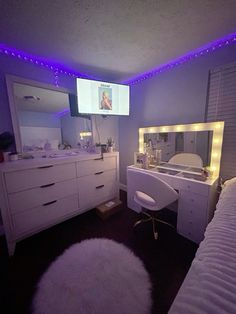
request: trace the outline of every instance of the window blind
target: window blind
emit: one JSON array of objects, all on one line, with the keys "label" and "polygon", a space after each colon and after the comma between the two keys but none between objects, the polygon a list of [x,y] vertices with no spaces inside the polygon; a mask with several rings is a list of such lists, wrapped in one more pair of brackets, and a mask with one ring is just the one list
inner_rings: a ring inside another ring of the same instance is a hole
[{"label": "window blind", "polygon": [[222,149],[221,168],[220,175],[223,180],[229,179],[236,176],[236,62],[232,63],[224,66],[218,67],[210,71],[209,76],[208,93],[206,111],[206,122],[218,121],[220,120],[225,121],[224,135]]}]

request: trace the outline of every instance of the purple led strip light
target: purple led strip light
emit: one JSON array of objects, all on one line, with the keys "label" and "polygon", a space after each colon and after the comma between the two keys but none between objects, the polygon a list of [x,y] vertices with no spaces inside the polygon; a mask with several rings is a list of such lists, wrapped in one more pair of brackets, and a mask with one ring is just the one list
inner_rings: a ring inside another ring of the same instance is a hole
[{"label": "purple led strip light", "polygon": [[40,67],[43,67],[51,71],[53,71],[54,75],[54,82],[56,86],[58,86],[59,80],[59,75],[66,75],[75,78],[77,77],[91,79],[96,79],[92,77],[87,75],[67,68],[62,65],[55,62],[50,61],[47,59],[41,57],[37,57],[33,55],[28,54],[22,51],[12,48],[9,47],[4,44],[0,44],[0,53],[4,54],[11,57],[36,65]]},{"label": "purple led strip light", "polygon": [[[133,85],[155,76],[194,59],[208,54],[216,50],[236,43],[236,33],[234,33],[226,36],[188,53],[180,57],[158,67],[150,71],[144,73],[121,83],[125,84]],[[66,75],[75,78],[77,77],[97,80],[94,77],[66,68],[62,65],[48,60],[41,57],[37,57],[15,49],[7,46],[3,44],[0,44],[0,53],[7,55],[38,66],[46,68],[54,72],[54,82],[57,87],[59,83],[59,75]]]},{"label": "purple led strip light", "polygon": [[202,47],[188,53],[180,57],[160,66],[148,72],[146,72],[123,82],[124,84],[133,85],[143,81],[157,75],[167,71],[175,67],[185,63],[201,56],[203,56],[215,51],[216,50],[236,43],[236,33],[234,33],[226,36],[222,38],[208,44]]},{"label": "purple led strip light", "polygon": [[69,112],[71,111],[67,108],[65,109],[64,109],[61,111],[56,113],[55,116],[59,118],[65,115]]}]

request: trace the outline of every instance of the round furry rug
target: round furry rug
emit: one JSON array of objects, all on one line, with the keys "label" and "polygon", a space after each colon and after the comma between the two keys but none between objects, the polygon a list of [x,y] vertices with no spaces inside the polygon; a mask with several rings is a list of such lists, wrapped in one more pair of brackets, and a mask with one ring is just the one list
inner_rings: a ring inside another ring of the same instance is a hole
[{"label": "round furry rug", "polygon": [[123,245],[108,239],[90,239],[74,245],[68,249],[52,263],[40,280],[38,285],[38,289],[33,300],[33,313],[38,314],[143,314],[151,313],[151,285],[148,274],[143,265],[142,261],[131,252],[128,248]]}]

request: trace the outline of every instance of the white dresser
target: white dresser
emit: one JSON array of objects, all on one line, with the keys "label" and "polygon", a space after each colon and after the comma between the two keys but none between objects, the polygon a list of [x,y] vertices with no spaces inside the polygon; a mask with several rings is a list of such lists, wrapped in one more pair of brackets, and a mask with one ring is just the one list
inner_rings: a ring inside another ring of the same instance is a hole
[{"label": "white dresser", "polygon": [[91,209],[104,202],[119,196],[119,157],[118,153],[107,153],[102,156],[95,154],[78,154],[78,156],[74,156],[54,158],[39,158],[31,160],[22,160],[0,164],[0,172],[1,176],[0,185],[0,206],[9,253],[10,255],[14,254],[15,244],[19,241],[33,234],[81,213]]},{"label": "white dresser", "polygon": [[[217,200],[217,192],[218,178],[211,178],[203,182],[188,178],[183,177],[181,170],[174,175],[166,173],[161,173],[156,169],[154,168],[146,170],[138,168],[138,169],[140,171],[148,172],[158,177],[167,183],[179,192],[177,215],[177,232],[187,238],[199,244],[203,240],[206,227],[209,222],[212,218]],[[129,166],[127,169],[127,197],[128,207],[138,212],[140,211],[140,207],[134,202],[133,197],[136,190],[135,183],[129,179],[129,169],[137,168],[134,166]]]}]

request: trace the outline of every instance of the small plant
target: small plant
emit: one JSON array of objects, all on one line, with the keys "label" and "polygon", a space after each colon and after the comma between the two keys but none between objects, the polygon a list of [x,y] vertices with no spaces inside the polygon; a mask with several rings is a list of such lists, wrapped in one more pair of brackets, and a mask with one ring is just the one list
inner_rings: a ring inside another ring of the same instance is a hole
[{"label": "small plant", "polygon": [[112,137],[109,137],[107,140],[107,145],[108,147],[112,147],[114,144],[114,139],[113,141]]}]

